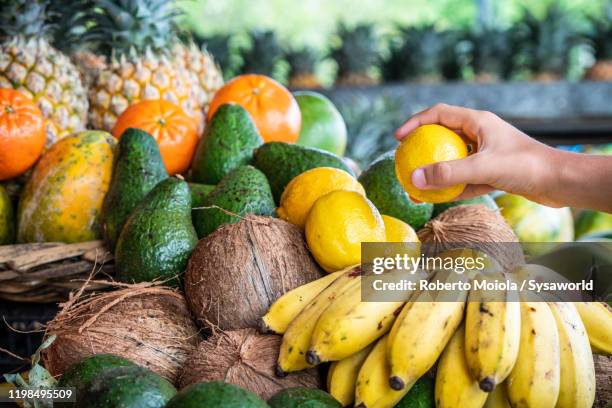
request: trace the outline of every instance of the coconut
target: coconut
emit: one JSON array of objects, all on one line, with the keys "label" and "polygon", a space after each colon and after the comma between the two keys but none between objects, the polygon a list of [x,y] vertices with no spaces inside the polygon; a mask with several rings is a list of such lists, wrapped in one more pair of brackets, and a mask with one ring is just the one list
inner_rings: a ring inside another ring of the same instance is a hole
[{"label": "coconut", "polygon": [[206,340],[202,341],[193,355],[189,358],[179,382],[181,388],[195,383],[219,380],[231,383],[245,388],[256,393],[262,398],[266,400],[282,389],[293,387],[319,388],[321,384],[317,369],[309,369],[290,374],[283,378],[278,378],[274,373],[282,337],[275,335],[265,335],[257,333],[255,329],[242,329],[233,331],[217,332]]},{"label": "coconut", "polygon": [[42,353],[44,365],[54,376],[62,374],[68,367],[86,357],[94,354],[105,353],[117,355],[128,359],[139,365],[147,368],[175,383],[186,361],[201,340],[184,298],[181,293],[173,289],[145,284],[125,285],[122,289],[86,297],[77,297],[64,304],[55,318],[46,326],[46,336],[56,336],[55,340]]},{"label": "coconut", "polygon": [[481,250],[497,260],[504,270],[509,271],[515,266],[525,263],[524,255],[517,236],[498,211],[494,211],[483,205],[475,205],[462,205],[449,208],[430,221],[418,232],[418,236],[422,243],[432,244],[431,248],[436,252],[459,247],[466,247]]},{"label": "coconut", "polygon": [[184,276],[184,285],[187,300],[193,314],[204,327],[231,330],[255,327],[259,319],[276,299],[286,292],[320,277],[323,273],[310,254],[301,231],[298,227],[284,221],[270,217],[250,216],[237,223],[223,226],[200,241],[193,252]]}]

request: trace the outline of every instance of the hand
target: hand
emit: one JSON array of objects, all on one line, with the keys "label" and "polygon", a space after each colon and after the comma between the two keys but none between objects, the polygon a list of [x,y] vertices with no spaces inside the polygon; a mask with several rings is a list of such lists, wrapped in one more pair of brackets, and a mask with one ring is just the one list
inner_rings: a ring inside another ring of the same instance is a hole
[{"label": "hand", "polygon": [[458,184],[467,184],[466,189],[456,200],[461,200],[484,194],[497,189],[524,196],[531,200],[553,206],[563,205],[551,197],[549,191],[555,188],[556,171],[551,164],[558,151],[533,139],[492,113],[442,104],[438,104],[413,116],[397,130],[396,137],[401,140],[419,126],[429,124],[439,124],[453,130],[474,146],[474,152],[464,159],[437,163],[415,170],[412,174],[412,182],[417,188],[425,190],[446,187]]}]

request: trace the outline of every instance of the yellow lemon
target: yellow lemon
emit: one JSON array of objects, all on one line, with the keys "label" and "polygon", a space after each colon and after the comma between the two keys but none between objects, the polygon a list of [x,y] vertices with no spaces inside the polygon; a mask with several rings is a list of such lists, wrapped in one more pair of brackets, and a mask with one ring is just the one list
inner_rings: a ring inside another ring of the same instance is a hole
[{"label": "yellow lemon", "polygon": [[381,215],[385,226],[386,234],[386,242],[420,242],[416,233],[412,227],[406,223],[396,218],[386,215]]},{"label": "yellow lemon", "polygon": [[316,200],[327,193],[337,190],[345,190],[357,192],[365,196],[365,191],[361,184],[352,176],[347,172],[340,169],[328,167],[319,167],[304,172],[292,179],[283,192],[277,212],[279,217],[291,223],[303,228],[305,224],[307,216]]},{"label": "yellow lemon", "polygon": [[439,162],[460,159],[466,157],[468,153],[467,146],[460,136],[448,128],[434,124],[420,126],[403,139],[396,151],[395,162],[396,175],[406,192],[413,198],[422,202],[439,203],[453,200],[463,192],[465,185],[461,184],[445,188],[433,190],[419,190],[412,184],[411,177],[413,171],[420,167]]},{"label": "yellow lemon", "polygon": [[329,193],[317,199],[306,219],[305,232],[308,245],[316,261],[328,272],[339,270],[354,264],[361,263],[361,242],[384,242],[386,238],[385,227],[381,216],[376,208],[364,195],[353,191],[338,190]]}]

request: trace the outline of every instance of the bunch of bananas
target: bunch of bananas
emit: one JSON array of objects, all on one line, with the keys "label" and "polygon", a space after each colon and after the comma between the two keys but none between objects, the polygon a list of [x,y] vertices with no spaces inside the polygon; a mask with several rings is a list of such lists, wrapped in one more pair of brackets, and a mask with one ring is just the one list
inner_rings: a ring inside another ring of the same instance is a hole
[{"label": "bunch of bananas", "polygon": [[[547,408],[591,408],[595,397],[595,377],[592,352],[612,355],[612,310],[604,303],[569,303],[520,299],[516,293],[508,290],[501,301],[499,295],[477,290],[456,294],[452,300],[439,301],[436,292],[414,290],[403,301],[387,302],[362,302],[368,282],[358,265],[331,274],[288,292],[276,301],[262,319],[263,329],[283,335],[277,366],[277,375],[282,376],[326,362],[331,362],[327,380],[328,392],[345,406],[352,404],[360,408],[377,408],[394,407],[408,392],[418,379],[437,365],[435,385],[435,400],[437,408],[524,407]],[[438,271],[435,278],[444,280],[477,279],[455,273]],[[422,279],[424,275],[417,275],[413,279]]]}]

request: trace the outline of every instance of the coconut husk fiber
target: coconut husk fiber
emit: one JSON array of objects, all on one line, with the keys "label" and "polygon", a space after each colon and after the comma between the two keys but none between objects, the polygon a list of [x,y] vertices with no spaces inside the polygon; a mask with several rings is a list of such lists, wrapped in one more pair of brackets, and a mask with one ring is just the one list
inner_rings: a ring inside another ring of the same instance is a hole
[{"label": "coconut husk fiber", "polygon": [[234,224],[225,225],[206,237],[201,239],[193,252],[184,276],[184,285],[187,300],[192,312],[203,327],[230,330],[256,327],[259,319],[276,299],[289,290],[307,283],[322,276],[322,271],[312,257],[308,249],[301,230],[297,227],[282,220],[269,217],[251,216]]},{"label": "coconut husk fiber", "polygon": [[596,378],[596,395],[595,402],[593,406],[595,408],[608,408],[612,402],[612,356],[594,355],[594,359]]},{"label": "coconut husk fiber", "polygon": [[176,382],[187,358],[193,351],[201,339],[197,327],[192,319],[183,295],[176,290],[148,283],[132,285],[124,285],[121,289],[96,295],[73,299],[65,304],[57,315],[46,327],[46,336],[56,335],[52,345],[44,350],[42,356],[45,367],[55,376],[62,374],[69,366],[90,355],[101,353],[110,353],[126,358],[141,366],[148,368],[172,382]]},{"label": "coconut husk fiber", "polygon": [[274,373],[282,337],[277,335],[259,334],[253,329],[242,329],[233,331],[217,332],[206,340],[201,342],[197,349],[188,360],[179,382],[181,388],[199,382],[219,380],[228,382],[251,390],[265,400],[285,388],[296,387],[319,388],[321,384],[317,369],[309,369],[290,374],[283,378],[277,377]]},{"label": "coconut husk fiber", "polygon": [[451,248],[466,247],[477,249],[486,253],[497,260],[505,271],[510,271],[514,266],[524,264],[525,260],[522,248],[516,235],[498,211],[494,211],[483,205],[461,205],[449,208],[430,221],[418,232],[418,236],[422,243],[430,243],[435,252],[443,251]]}]

